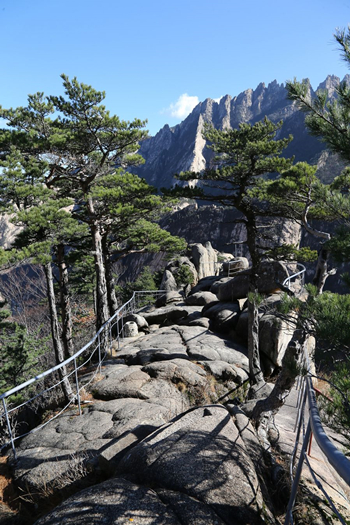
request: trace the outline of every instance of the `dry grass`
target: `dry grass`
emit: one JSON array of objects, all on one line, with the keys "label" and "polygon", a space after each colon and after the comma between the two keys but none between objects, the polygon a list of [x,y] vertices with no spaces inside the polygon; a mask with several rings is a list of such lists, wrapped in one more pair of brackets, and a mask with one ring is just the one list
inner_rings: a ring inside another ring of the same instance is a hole
[{"label": "dry grass", "polygon": [[0,502],[11,509],[11,511],[18,510],[20,507],[17,497],[16,489],[13,483],[11,473],[8,464],[8,457],[0,457]]}]

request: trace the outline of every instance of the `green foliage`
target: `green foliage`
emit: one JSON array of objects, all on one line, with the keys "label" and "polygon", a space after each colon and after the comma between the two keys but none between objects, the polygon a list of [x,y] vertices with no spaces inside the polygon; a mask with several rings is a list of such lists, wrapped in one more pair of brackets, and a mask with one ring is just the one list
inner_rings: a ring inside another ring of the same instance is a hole
[{"label": "green foliage", "polygon": [[317,260],[317,250],[312,250],[308,247],[298,248],[296,244],[283,244],[285,245],[275,247],[265,252],[265,255],[275,260],[288,261],[311,262]]},{"label": "green foliage", "polygon": [[328,424],[341,434],[345,434],[349,439],[350,435],[350,367],[349,356],[346,356],[344,362],[337,364],[332,372],[331,377],[330,387],[327,393],[327,398],[319,398],[319,402],[322,408],[322,412]]},{"label": "green foliage", "polygon": [[128,282],[123,286],[117,286],[116,289],[117,294],[122,304],[128,301],[132,296],[135,291],[157,291],[157,286],[155,280],[150,268],[146,266],[138,277],[134,282]]},{"label": "green foliage", "polygon": [[[318,137],[325,142],[330,150],[339,154],[348,162],[350,158],[350,89],[346,81],[341,82],[336,89],[337,99],[333,101],[329,101],[327,90],[319,90],[316,94],[316,99],[311,98],[310,86],[308,81],[298,82],[295,80],[287,82],[288,98],[291,100],[296,101],[300,109],[306,113],[306,124],[311,134]],[[336,38],[345,54],[347,62],[350,63],[350,56],[346,48],[346,39],[349,35],[349,29],[347,35],[341,31],[336,34]]]},{"label": "green foliage", "polygon": [[[46,350],[46,341],[42,340],[38,345],[38,334],[29,335],[25,327],[20,325],[11,319],[11,311],[4,306],[0,309],[0,365],[1,369],[0,386],[0,393],[4,392],[34,376],[37,371],[38,359]],[[11,402],[20,402],[22,399],[22,393],[11,397]]]},{"label": "green foliage", "polygon": [[[275,141],[277,131],[281,128],[282,122],[275,124],[266,118],[254,125],[243,123],[239,125],[239,129],[225,130],[218,130],[209,126],[204,127],[203,137],[211,144],[207,146],[217,154],[214,160],[215,168],[209,168],[200,173],[187,172],[177,175],[179,179],[187,181],[197,179],[201,180],[201,189],[193,188],[192,197],[198,192],[198,197],[208,200],[215,200],[226,205],[233,205],[242,211],[248,207],[252,207],[253,203],[249,193],[259,182],[258,177],[271,173],[284,171],[290,167],[293,160],[280,157],[282,150],[287,147],[292,137]],[[206,192],[205,188],[214,188],[218,191],[218,195],[211,195],[212,191]]]},{"label": "green foliage", "polygon": [[[96,274],[97,312],[102,312],[98,322],[102,325],[108,314],[107,295],[103,289],[106,285],[111,296],[110,274],[105,278],[112,261],[134,251],[181,251],[185,246],[184,241],[165,232],[155,223],[168,208],[168,204],[142,179],[126,171],[132,166],[145,162],[138,153],[140,141],[144,140],[148,133],[144,128],[146,121],[135,119],[131,122],[124,121],[109,112],[103,104],[105,93],[62,74],[64,95],[45,97],[43,93],[28,96],[28,106],[0,110],[0,116],[7,121],[8,129],[0,129],[0,145],[3,161],[1,165],[4,173],[0,186],[2,192],[1,211],[14,212],[13,222],[24,228],[16,239],[17,257],[28,258],[42,264],[53,263],[59,268],[68,267],[73,278],[75,291],[91,293],[95,284],[91,269],[86,268],[89,261]],[[60,293],[68,297],[67,272],[64,285],[60,274]]]},{"label": "green foliage", "polygon": [[350,287],[350,274],[348,272],[344,272],[346,273],[341,274],[341,277],[343,281],[349,289]]},{"label": "green foliage", "polygon": [[298,311],[300,324],[309,323],[314,331],[317,340],[320,347],[336,350],[348,347],[350,340],[350,295],[341,295],[329,292],[318,295],[316,286],[309,284],[306,287],[309,295],[306,302],[294,297],[284,294],[281,303],[278,308],[281,314],[287,314],[292,310]]},{"label": "green foliage", "polygon": [[[309,81],[297,82],[294,78],[293,82],[289,81],[286,86],[289,99],[296,102],[300,109],[306,113],[306,125],[310,133],[323,141],[331,151],[337,153],[346,161],[350,162],[350,87],[346,79],[335,88],[337,97],[331,102],[329,99],[327,90],[320,90],[316,93],[316,97],[312,99]],[[349,226],[350,202],[349,196],[350,180],[350,168],[346,167],[341,175],[335,179],[329,187],[319,185],[319,192],[318,199],[319,209],[325,213],[327,219],[341,219],[348,230]],[[338,261],[349,260],[350,250],[350,237],[347,231],[346,235],[338,235],[326,244]],[[350,66],[350,25],[347,30],[337,30],[334,36],[340,47],[341,52],[346,63]]]},{"label": "green foliage", "polygon": [[[308,302],[308,310],[315,321],[316,333],[316,337],[330,348],[336,349],[349,345],[350,339],[350,295],[340,295],[329,292],[325,292],[320,295],[315,295],[315,290],[313,290]],[[309,286],[309,291],[312,289]]]},{"label": "green foliage", "polygon": [[343,225],[337,229],[335,234],[325,245],[332,253],[334,259],[338,262],[345,262],[350,260],[350,227],[346,225]]},{"label": "green foliage", "polygon": [[254,292],[249,292],[248,295],[248,301],[252,304],[253,304],[257,307],[261,304],[264,298],[261,294]]},{"label": "green foliage", "polygon": [[2,372],[0,382],[0,391],[1,393],[17,385],[34,376],[37,370],[38,358],[46,349],[44,343],[38,344],[38,340],[36,336],[31,336],[27,333],[25,328],[15,323],[14,327],[11,331],[3,329],[0,339],[0,359]]},{"label": "green foliage", "polygon": [[176,280],[176,282],[178,286],[191,284],[191,286],[194,282],[194,276],[189,266],[182,264],[178,269],[175,275],[174,276]]}]

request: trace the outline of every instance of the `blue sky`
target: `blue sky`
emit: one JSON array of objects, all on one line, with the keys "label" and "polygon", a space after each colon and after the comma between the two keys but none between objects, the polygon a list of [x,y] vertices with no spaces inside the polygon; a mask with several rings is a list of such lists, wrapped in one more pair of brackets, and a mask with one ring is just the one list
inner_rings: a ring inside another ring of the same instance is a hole
[{"label": "blue sky", "polygon": [[127,121],[135,118],[148,119],[148,128],[153,135],[165,124],[174,125],[181,121],[197,102],[209,97],[215,99],[228,94],[234,96],[249,88],[255,89],[260,82],[267,84],[276,79],[280,84],[291,78],[309,78],[314,88],[330,73],[342,78],[348,71],[346,64],[342,62],[333,34],[337,27],[344,28],[350,23],[350,0],[295,0],[289,3],[278,0],[214,0],[70,0],[0,0],[1,63],[0,104],[4,107],[26,105],[27,94],[43,91],[47,94],[62,94],[60,74],[65,73],[106,93],[106,107]]}]

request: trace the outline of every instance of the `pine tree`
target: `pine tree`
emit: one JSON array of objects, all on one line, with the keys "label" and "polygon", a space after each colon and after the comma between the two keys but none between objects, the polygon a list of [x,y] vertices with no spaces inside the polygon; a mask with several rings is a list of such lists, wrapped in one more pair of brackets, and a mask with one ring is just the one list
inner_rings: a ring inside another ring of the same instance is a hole
[{"label": "pine tree", "polygon": [[[1,368],[0,387],[0,392],[4,392],[9,389],[20,384],[31,377],[37,369],[39,357],[45,352],[46,346],[44,341],[38,344],[37,337],[29,334],[25,327],[11,319],[11,312],[8,308],[5,300],[0,296],[0,364]],[[17,397],[16,399],[12,398],[11,401],[21,401],[21,397]]]},{"label": "pine tree", "polygon": [[[310,133],[323,141],[332,152],[337,153],[345,162],[350,162],[350,86],[345,79],[336,87],[336,97],[330,102],[327,90],[318,90],[315,99],[311,97],[310,85],[308,81],[299,82],[295,80],[287,82],[286,86],[288,93],[288,98],[296,103],[300,110],[306,113],[305,123]],[[342,174],[331,184],[327,199],[330,215],[336,216],[343,226],[338,235],[332,237],[325,245],[325,249],[330,249],[336,254],[339,260],[349,260],[348,256],[350,249],[347,245],[350,240],[350,224],[349,220],[350,204],[349,192],[350,186],[350,168],[346,167]],[[337,30],[334,36],[340,47],[342,56],[346,63],[350,65],[350,27],[346,30]],[[336,192],[333,198],[332,192]]]},{"label": "pine tree", "polygon": [[259,264],[262,256],[261,237],[258,227],[258,218],[264,216],[269,216],[271,212],[266,205],[254,197],[252,192],[259,184],[260,179],[269,174],[281,173],[290,167],[293,161],[279,156],[293,138],[274,140],[283,123],[274,124],[266,118],[253,125],[245,123],[240,124],[239,129],[225,130],[218,130],[208,126],[204,130],[203,136],[209,143],[211,148],[216,154],[213,162],[215,166],[205,169],[202,173],[190,172],[179,174],[179,179],[190,182],[197,181],[199,187],[181,189],[177,189],[175,193],[190,196],[236,208],[241,214],[239,221],[245,225],[247,236],[247,243],[252,263],[250,277],[248,310],[249,316],[248,337],[248,349],[250,368],[250,382],[259,388],[264,381],[260,366],[258,328],[257,282]]},{"label": "pine tree", "polygon": [[[117,116],[111,115],[102,103],[105,93],[62,75],[65,95],[45,97],[43,93],[29,96],[27,107],[0,111],[0,116],[7,120],[10,130],[0,130],[0,155],[6,159],[14,145],[21,152],[22,156],[38,163],[45,158],[44,183],[46,188],[56,192],[56,197],[72,197],[75,204],[73,216],[88,227],[91,239],[91,253],[94,257],[96,293],[96,325],[99,329],[107,320],[115,307],[113,280],[110,278],[111,254],[110,246],[119,244],[119,237],[123,238],[125,252],[126,235],[124,230],[135,222],[135,216],[153,223],[154,215],[152,208],[161,209],[160,198],[154,195],[154,191],[140,179],[127,173],[127,169],[144,161],[138,153],[139,143],[148,135],[144,128],[146,122],[136,119],[131,122],[122,121]],[[125,191],[114,187],[115,177],[119,177],[121,189],[125,185]],[[56,112],[56,119],[51,117]],[[118,168],[124,169],[115,173]]]}]

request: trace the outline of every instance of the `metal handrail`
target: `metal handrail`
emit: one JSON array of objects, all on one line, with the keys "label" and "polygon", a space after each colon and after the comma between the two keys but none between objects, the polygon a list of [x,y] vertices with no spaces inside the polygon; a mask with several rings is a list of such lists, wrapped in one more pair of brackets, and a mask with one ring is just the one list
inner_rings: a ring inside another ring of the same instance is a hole
[{"label": "metal handrail", "polygon": [[284,280],[282,284],[289,289],[290,289],[292,279],[296,279],[298,276],[302,276],[301,279],[301,286],[303,286],[305,277],[306,267],[302,264],[298,262],[294,263],[298,267],[296,268],[301,267],[301,270],[289,276]]},{"label": "metal handrail", "polygon": [[[333,443],[327,435],[322,425],[320,416],[317,405],[315,392],[312,382],[312,371],[307,348],[304,346],[301,356],[301,365],[306,367],[307,372],[302,383],[301,388],[305,387],[305,394],[298,396],[298,411],[297,432],[295,444],[291,459],[291,465],[290,469],[291,473],[292,483],[291,493],[286,514],[284,525],[293,524],[293,518],[292,514],[295,502],[303,464],[305,460],[314,480],[329,502],[333,510],[338,517],[341,523],[345,525],[345,522],[317,477],[306,456],[306,453],[312,433],[315,437],[316,441],[329,463],[349,487],[350,485],[350,461]],[[301,428],[304,421],[304,412],[306,396],[308,400],[309,414],[307,429],[305,433],[300,453],[299,461],[294,479],[293,478],[293,465],[299,441]]]},{"label": "metal handrail", "polygon": [[[72,363],[74,364],[74,368],[66,377],[72,376],[76,388],[76,392],[68,403],[59,413],[59,415],[77,400],[79,409],[79,414],[81,414],[81,405],[80,392],[82,388],[87,386],[101,369],[101,365],[107,354],[105,347],[103,356],[101,349],[103,341],[111,344],[112,340],[112,329],[118,324],[116,336],[118,343],[118,349],[120,346],[120,341],[123,337],[124,324],[122,319],[125,315],[138,309],[141,296],[153,296],[166,293],[163,289],[154,291],[138,291],[134,292],[130,300],[123,304],[115,313],[111,318],[106,321],[89,342],[73,355],[60,363],[0,395],[0,403],[3,407],[3,414],[0,414],[0,418],[5,418],[10,440],[1,446],[1,449],[11,444],[15,459],[16,453],[14,442],[28,434],[41,429],[58,416],[56,415],[40,426],[30,431],[14,437],[9,416],[12,412],[21,408],[61,384],[62,380],[47,388],[42,390],[21,404],[9,409],[6,402],[6,399],[64,367]],[[96,351],[98,351],[98,362],[96,366],[96,370],[89,382],[79,387],[78,371],[88,363],[92,358]],[[89,349],[91,347],[91,353],[85,362],[77,366],[77,358]],[[118,325],[121,320],[121,326]]]}]

